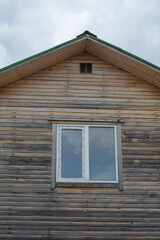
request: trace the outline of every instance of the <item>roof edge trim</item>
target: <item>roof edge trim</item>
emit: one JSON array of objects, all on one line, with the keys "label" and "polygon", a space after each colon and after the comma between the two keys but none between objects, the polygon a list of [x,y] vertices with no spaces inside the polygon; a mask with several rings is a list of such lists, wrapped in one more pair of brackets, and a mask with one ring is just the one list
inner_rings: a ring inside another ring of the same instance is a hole
[{"label": "roof edge trim", "polygon": [[80,36],[65,42],[57,45],[54,47],[53,47],[41,52],[28,57],[21,60],[13,63],[4,67],[0,69],[0,73],[1,72],[5,70],[9,70],[8,69],[18,65],[19,64],[23,63],[34,58],[38,57],[42,55],[50,52],[61,47],[62,47],[75,41],[83,38],[86,37],[86,34]]},{"label": "roof edge trim", "polygon": [[142,63],[146,64],[151,67],[153,67],[159,70],[160,70],[160,67],[146,60],[131,53],[119,47],[96,37],[90,34],[89,34],[83,33],[85,34],[79,35],[77,37],[63,43],[59,44],[54,47],[53,47],[41,52],[28,57],[16,62],[15,62],[0,69],[0,72],[7,70],[18,65],[19,64],[23,63],[40,56],[44,54],[46,54],[50,52],[66,45],[76,41],[83,38],[88,37],[91,39],[95,39],[94,40],[104,44],[117,50],[133,58],[134,59],[141,61]]},{"label": "roof edge trim", "polygon": [[140,57],[138,57],[138,56],[131,53],[121,48],[117,47],[117,46],[105,41],[91,35],[89,35],[89,38],[93,39],[100,42],[113,48],[125,54],[138,60],[144,63],[157,69],[160,70],[160,67]]}]

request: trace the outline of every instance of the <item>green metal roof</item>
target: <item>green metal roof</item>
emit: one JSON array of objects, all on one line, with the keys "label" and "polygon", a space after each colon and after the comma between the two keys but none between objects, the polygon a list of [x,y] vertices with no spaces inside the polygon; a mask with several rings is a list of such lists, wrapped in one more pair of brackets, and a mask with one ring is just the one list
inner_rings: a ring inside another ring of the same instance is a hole
[{"label": "green metal roof", "polygon": [[159,70],[160,68],[160,67],[145,60],[144,59],[137,56],[127,51],[112,44],[98,38],[93,34],[88,31],[85,31],[85,32],[80,35],[79,35],[75,38],[58,45],[52,48],[46,50],[39,53],[26,58],[9,65],[0,69],[0,73],[1,72],[10,68],[18,65],[19,64],[23,63],[29,60],[33,59],[42,55],[50,52],[61,47],[78,40],[87,36],[90,36],[88,37],[97,41],[113,48],[125,54],[134,58]]},{"label": "green metal roof", "polygon": [[112,44],[98,38],[93,36],[90,36],[90,38],[94,39],[113,48],[117,49],[117,50],[130,56],[145,63],[146,64],[147,64],[158,69],[160,69],[160,67],[142,58],[137,56],[138,55],[135,55],[127,51]]},{"label": "green metal roof", "polygon": [[77,38],[72,39],[61,44],[57,45],[54,47],[48,49],[39,53],[23,59],[7,66],[0,69],[0,72],[4,70],[6,70],[10,68],[15,66],[24,62],[40,56],[42,55],[50,52],[61,47],[73,42],[86,36],[85,34],[79,37],[75,37]]}]

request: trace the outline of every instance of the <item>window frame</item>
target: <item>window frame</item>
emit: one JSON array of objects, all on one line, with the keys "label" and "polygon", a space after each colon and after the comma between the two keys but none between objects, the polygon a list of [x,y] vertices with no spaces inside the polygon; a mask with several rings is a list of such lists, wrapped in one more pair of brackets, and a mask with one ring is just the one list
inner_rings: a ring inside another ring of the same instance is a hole
[{"label": "window frame", "polygon": [[84,138],[83,140],[85,133],[84,135],[84,130],[82,126],[78,125],[68,124],[57,124],[57,147],[56,164],[56,182],[83,182],[79,179],[81,178],[64,178],[60,177],[61,173],[61,145],[62,147],[61,140],[61,133],[63,129],[78,129],[82,130],[82,176],[85,174],[83,172],[85,171],[84,167],[83,169],[85,160],[84,152],[85,154],[84,145]]},{"label": "window frame", "polygon": [[[96,120],[84,119],[80,120],[72,119],[65,120],[67,119],[60,119],[54,118],[56,119],[47,119],[52,122],[52,156],[51,175],[52,175],[51,182],[51,188],[54,189],[57,187],[109,187],[115,187],[122,191],[123,189],[123,182],[122,163],[122,159],[121,138],[121,125],[126,121],[122,119],[116,120]],[[57,130],[59,125],[69,125],[74,127],[77,126],[81,127],[87,125],[91,126],[104,127],[114,126],[116,130],[115,132],[116,136],[116,145],[117,150],[116,154],[117,158],[117,169],[118,175],[117,182],[92,181],[88,182],[78,181],[57,181],[57,162],[58,142],[58,134]]]},{"label": "window frame", "polygon": [[[92,63],[80,63],[80,73],[83,74],[92,74]],[[84,71],[81,70],[84,68]]]},{"label": "window frame", "polygon": [[[56,182],[73,182],[92,183],[118,183],[118,168],[117,149],[117,141],[116,126],[114,125],[103,125],[85,124],[81,125],[73,124],[57,124],[57,148],[56,167]],[[89,180],[89,135],[90,127],[105,128],[113,128],[114,130],[114,135],[115,155],[115,164],[116,180],[114,181],[105,181]],[[61,160],[62,162],[61,155],[61,148],[62,144],[61,140],[62,132],[63,129],[74,129],[82,130],[82,178],[65,178],[61,177]]]}]

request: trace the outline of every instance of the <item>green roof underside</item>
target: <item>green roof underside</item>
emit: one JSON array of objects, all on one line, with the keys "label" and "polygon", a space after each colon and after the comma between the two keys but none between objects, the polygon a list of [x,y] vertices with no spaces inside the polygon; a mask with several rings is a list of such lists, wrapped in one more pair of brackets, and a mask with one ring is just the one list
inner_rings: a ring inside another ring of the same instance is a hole
[{"label": "green roof underside", "polygon": [[[47,50],[43,51],[39,53],[26,58],[9,65],[0,69],[0,73],[1,72],[8,69],[18,65],[19,64],[23,63],[29,60],[33,59],[42,55],[48,53],[52,51],[68,44],[85,37],[88,35],[84,34],[80,36],[65,42],[54,47]],[[112,44],[102,40],[98,38],[93,36],[94,35],[89,35],[89,38],[93,39],[97,41],[113,48],[121,52],[138,60],[155,68],[160,69],[160,67],[145,60],[144,59],[137,56],[116,46]]]}]

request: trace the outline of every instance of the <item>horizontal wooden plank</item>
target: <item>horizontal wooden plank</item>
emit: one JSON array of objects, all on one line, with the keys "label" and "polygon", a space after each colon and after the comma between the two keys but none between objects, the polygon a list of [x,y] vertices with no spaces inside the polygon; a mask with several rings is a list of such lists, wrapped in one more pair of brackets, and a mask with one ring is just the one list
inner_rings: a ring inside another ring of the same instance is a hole
[{"label": "horizontal wooden plank", "polygon": [[[0,89],[0,218],[0,239],[41,239],[45,240],[58,239],[147,239],[159,239],[160,234],[159,225],[160,218],[159,201],[159,170],[160,164],[159,160],[160,152],[159,146],[160,140],[160,92],[157,88],[143,80],[90,54],[84,53],[38,72],[7,85]],[[123,179],[123,191],[119,191],[118,187],[106,186],[77,186],[73,183],[68,187],[63,185],[51,191],[51,177],[52,135],[51,126],[47,118],[65,118],[82,119],[87,118],[100,120],[109,119],[115,121],[122,119],[126,120],[122,127]],[[79,61],[84,62],[88,61],[93,63],[93,74],[79,74]]]}]

